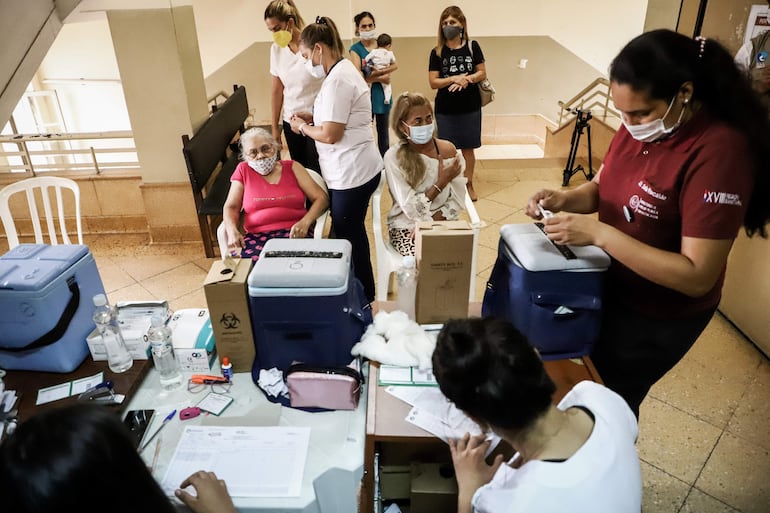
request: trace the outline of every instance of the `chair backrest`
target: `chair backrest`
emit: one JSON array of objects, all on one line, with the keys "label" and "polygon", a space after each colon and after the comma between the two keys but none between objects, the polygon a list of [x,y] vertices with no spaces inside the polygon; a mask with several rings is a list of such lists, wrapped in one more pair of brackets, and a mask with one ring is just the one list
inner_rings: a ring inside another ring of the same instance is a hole
[{"label": "chair backrest", "polygon": [[[376,290],[376,300],[381,301],[387,300],[388,290],[391,273],[396,271],[404,258],[391,246],[387,232],[387,227],[383,225],[381,217],[381,199],[383,191],[387,184],[386,175],[383,171],[378,187],[372,195],[372,222],[375,247],[377,277]],[[475,284],[477,268],[477,255],[480,229],[483,225],[477,212],[474,204],[469,195],[465,193],[465,207],[474,236],[471,269],[469,300],[473,301],[475,297]]]},{"label": "chair backrest", "polygon": [[[217,229],[217,240],[220,252],[220,256],[223,260],[226,258],[228,250],[224,226],[224,222],[221,222]],[[329,210],[327,209],[317,218],[313,235],[314,240],[323,238],[326,222],[329,216]],[[311,178],[328,194],[328,186],[319,172],[306,168]]]},{"label": "chair backrest", "polygon": [[[25,218],[21,211],[21,203],[16,199],[10,200],[13,195],[23,192],[34,232],[36,243],[56,245],[60,243],[54,221],[54,213],[52,208],[51,193],[54,193],[58,218],[58,226],[62,244],[72,244],[66,224],[64,209],[64,200],[62,189],[70,190],[74,198],[74,205],[77,236],[77,244],[83,244],[80,203],[80,191],[76,182],[68,178],[48,176],[29,178],[9,185],[0,190],[0,216],[8,239],[9,249],[19,245],[18,232],[14,216],[11,211],[11,201],[16,212],[16,218],[20,220]],[[49,241],[44,241],[38,208],[42,205]]]},{"label": "chair backrest", "polygon": [[376,291],[376,297],[377,301],[383,301],[387,300],[388,291],[390,280],[390,274],[396,271],[404,259],[391,245],[388,236],[386,232],[387,228],[382,221],[381,203],[383,191],[387,185],[386,173],[382,172],[379,184],[372,196],[372,224],[375,250],[377,274]]}]

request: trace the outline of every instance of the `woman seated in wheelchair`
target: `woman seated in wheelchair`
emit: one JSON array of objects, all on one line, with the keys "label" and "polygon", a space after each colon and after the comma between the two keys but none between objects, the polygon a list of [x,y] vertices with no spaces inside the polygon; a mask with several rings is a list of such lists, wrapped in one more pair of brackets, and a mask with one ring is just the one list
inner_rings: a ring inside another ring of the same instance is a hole
[{"label": "woman seated in wheelchair", "polygon": [[390,244],[402,255],[414,255],[414,226],[420,221],[443,220],[456,220],[464,208],[466,179],[463,175],[465,162],[461,152],[450,141],[434,138],[434,127],[433,110],[430,102],[424,94],[404,92],[396,99],[391,117],[391,128],[399,138],[399,142],[389,148],[384,157],[386,177],[393,201],[393,205],[387,217]]},{"label": "woman seated in wheelchair", "polygon": [[[232,175],[230,190],[223,209],[223,219],[228,250],[231,257],[240,254],[241,258],[250,258],[256,261],[266,241],[272,238],[300,238],[311,237],[315,221],[329,206],[328,195],[314,180],[303,166],[293,160],[279,160],[280,144],[264,129],[254,127],[245,131],[240,138],[242,158]],[[239,228],[241,212],[243,210],[243,235]]]}]

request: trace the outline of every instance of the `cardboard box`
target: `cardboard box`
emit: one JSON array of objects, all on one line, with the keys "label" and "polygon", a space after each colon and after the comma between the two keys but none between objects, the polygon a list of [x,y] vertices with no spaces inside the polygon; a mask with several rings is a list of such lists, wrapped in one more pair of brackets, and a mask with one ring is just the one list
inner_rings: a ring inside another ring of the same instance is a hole
[{"label": "cardboard box", "polygon": [[440,464],[436,463],[412,463],[411,480],[410,513],[431,513],[435,512],[456,513],[458,494],[457,483],[451,463]]},{"label": "cardboard box", "polygon": [[216,351],[208,309],[181,309],[176,311],[168,322],[168,326],[172,329],[172,341],[176,358],[180,366],[180,370],[198,373],[210,373],[212,364],[215,359]]},{"label": "cardboard box", "polygon": [[380,489],[380,497],[382,500],[405,499],[409,499],[411,490],[411,469],[410,465],[383,465],[379,467]]},{"label": "cardboard box", "polygon": [[255,358],[255,348],[250,316],[247,280],[253,264],[252,259],[231,259],[233,270],[221,261],[214,262],[204,282],[204,291],[211,319],[217,353],[221,359],[227,355],[233,366],[233,372],[250,372]]},{"label": "cardboard box", "polygon": [[[132,301],[128,302],[118,302],[116,306],[118,314],[118,320],[124,340],[133,360],[145,360],[149,358],[150,349],[146,334],[150,326],[150,321],[153,314],[158,313],[168,318],[169,308],[167,301]],[[87,337],[87,342],[93,361],[107,361],[106,349],[98,332],[95,328]]]},{"label": "cardboard box", "polygon": [[467,221],[435,221],[416,223],[416,255],[418,271],[418,283],[415,301],[416,321],[422,324],[440,324],[451,318],[467,318],[468,310],[473,251],[473,230]]}]

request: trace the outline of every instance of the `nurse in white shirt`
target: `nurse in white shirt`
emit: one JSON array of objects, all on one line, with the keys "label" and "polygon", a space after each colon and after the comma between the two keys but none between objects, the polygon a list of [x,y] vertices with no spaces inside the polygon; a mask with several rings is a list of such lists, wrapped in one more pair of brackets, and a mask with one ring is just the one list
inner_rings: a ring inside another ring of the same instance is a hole
[{"label": "nurse in white shirt", "polygon": [[443,394],[485,430],[494,432],[511,445],[517,453],[504,464],[500,455],[488,466],[484,457],[490,445],[482,436],[472,437],[467,434],[462,439],[449,441],[458,484],[458,513],[553,513],[576,512],[609,513],[639,513],[641,509],[642,487],[639,461],[635,446],[637,423],[633,412],[619,395],[600,384],[588,381],[579,382],[555,407],[551,401],[556,389],[535,350],[515,327],[504,320],[489,317],[449,320],[440,331],[433,357],[433,372]]},{"label": "nurse in white shirt", "polygon": [[271,117],[272,135],[275,140],[280,142],[282,129],[292,159],[307,168],[319,171],[318,154],[313,140],[291,131],[289,121],[292,113],[302,111],[310,111],[316,96],[320,90],[323,79],[313,77],[307,70],[304,64],[305,60],[298,52],[301,31],[305,24],[293,0],[272,0],[267,6],[264,13],[264,19],[267,29],[272,32],[274,41],[270,50],[270,72],[272,76],[271,91]]},{"label": "nurse in white shirt", "polygon": [[329,17],[317,17],[316,22],[305,27],[301,33],[299,51],[306,60],[306,64],[312,75],[323,78],[323,83],[314,103],[313,111],[295,112],[291,119],[292,130],[316,141],[321,172],[329,189],[333,236],[351,241],[354,274],[362,282],[368,302],[373,301],[375,296],[373,275],[365,219],[370,198],[379,183],[383,162],[374,140],[369,88],[360,73],[350,61],[344,58],[344,48],[335,24]]}]

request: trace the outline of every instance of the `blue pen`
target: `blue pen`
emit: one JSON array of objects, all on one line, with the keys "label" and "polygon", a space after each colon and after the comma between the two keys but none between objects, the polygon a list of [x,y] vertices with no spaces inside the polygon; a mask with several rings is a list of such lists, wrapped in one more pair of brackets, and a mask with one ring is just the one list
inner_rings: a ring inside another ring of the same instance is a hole
[{"label": "blue pen", "polygon": [[177,411],[178,410],[174,409],[164,418],[161,425],[143,444],[139,450],[141,453],[149,444],[159,433],[168,423],[171,419],[172,420]]}]

